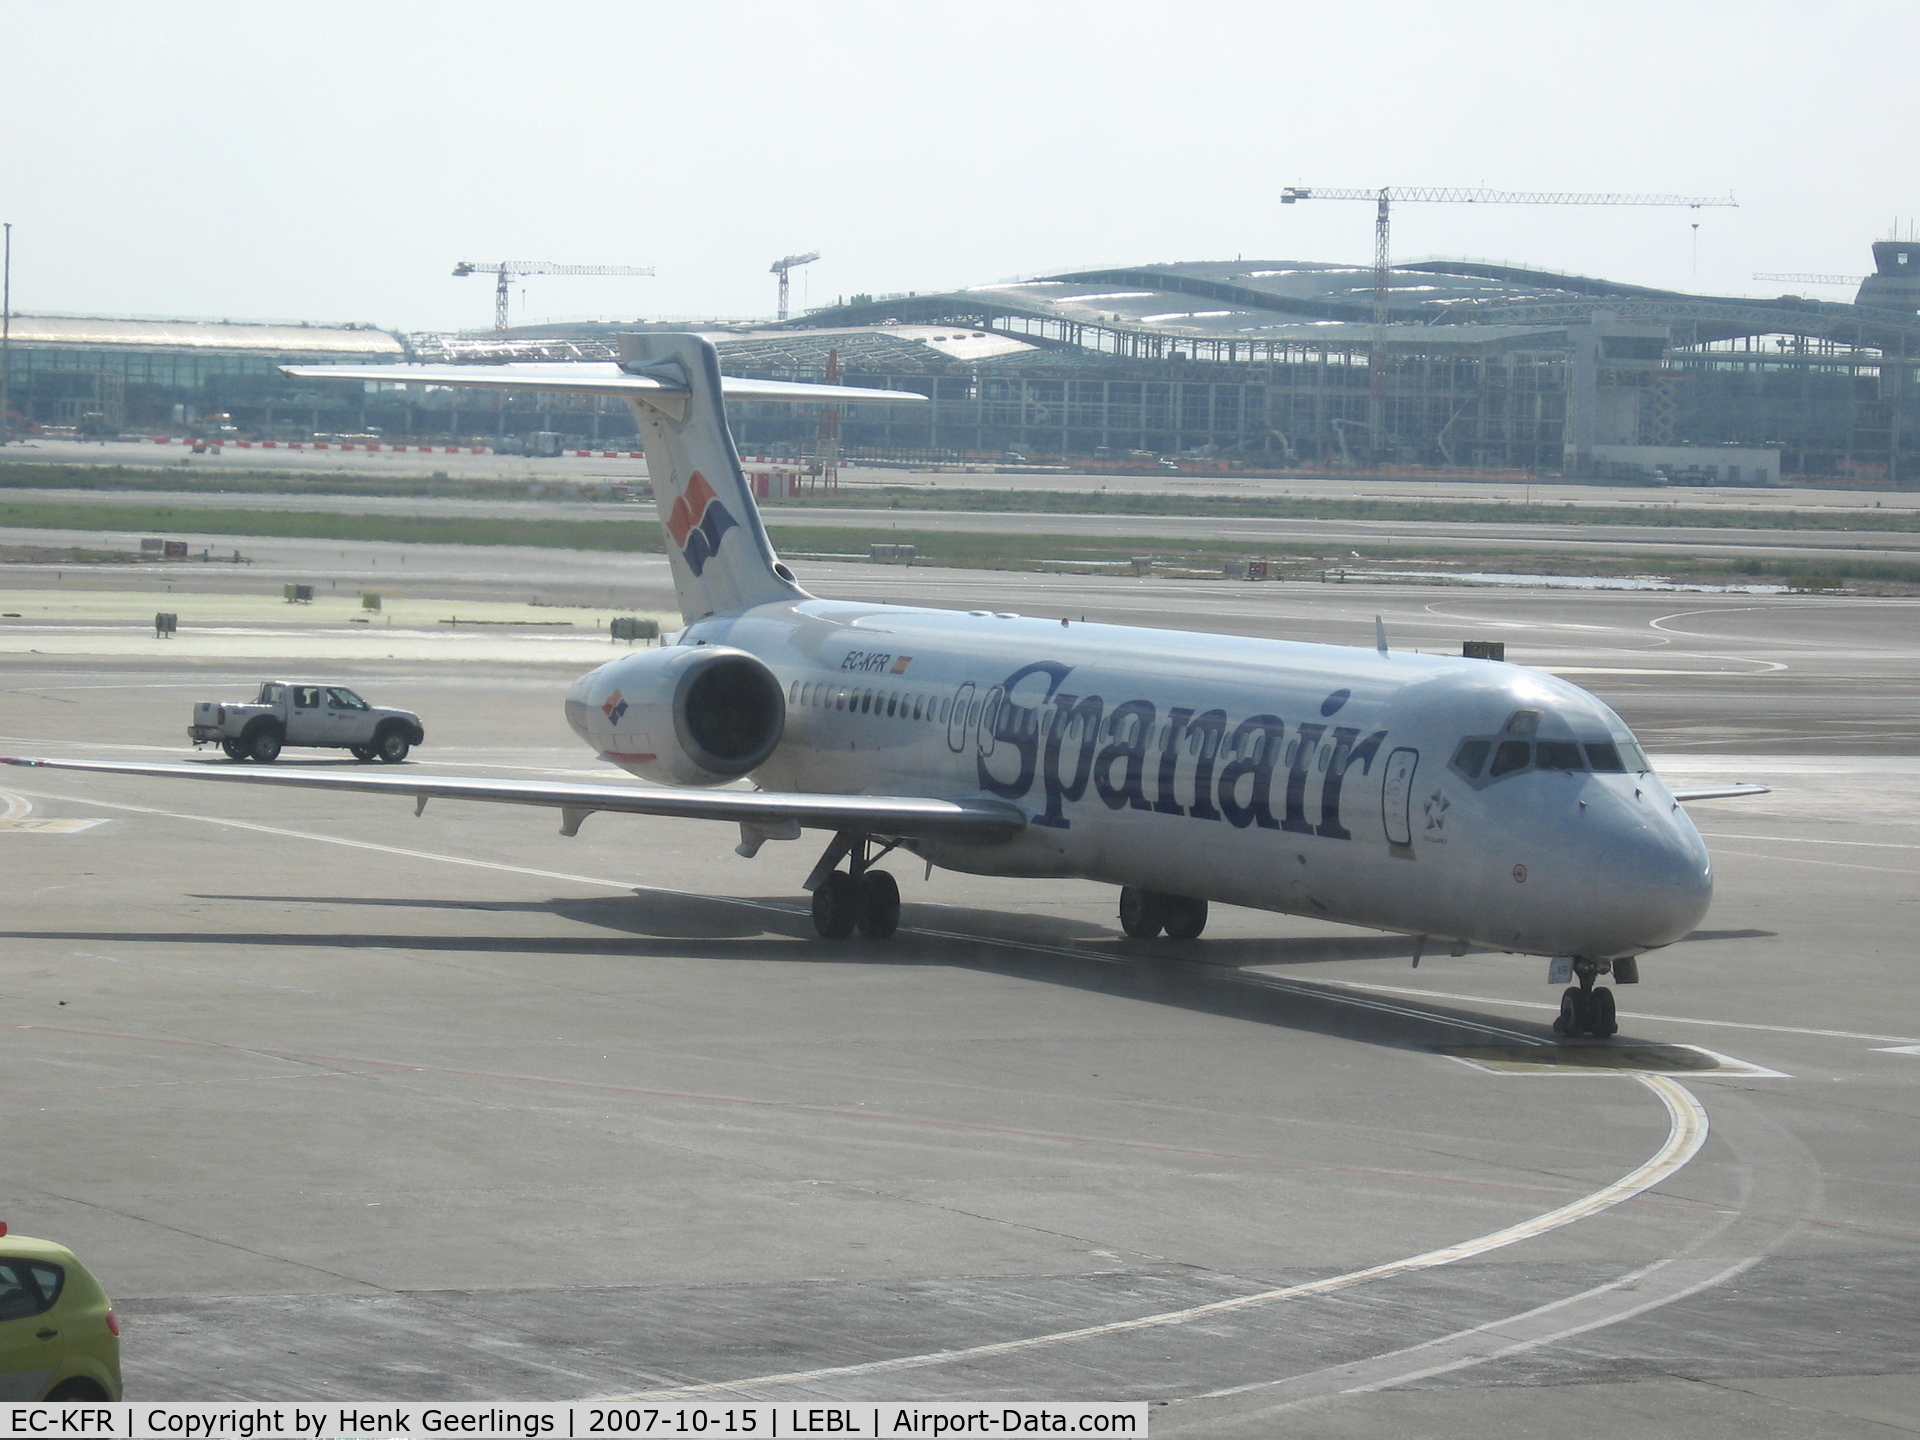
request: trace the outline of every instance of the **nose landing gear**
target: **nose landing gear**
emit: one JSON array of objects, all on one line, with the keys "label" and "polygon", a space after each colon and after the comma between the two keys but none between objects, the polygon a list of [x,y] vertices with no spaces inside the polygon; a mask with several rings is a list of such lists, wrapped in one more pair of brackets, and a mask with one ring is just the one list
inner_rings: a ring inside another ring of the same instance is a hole
[{"label": "nose landing gear", "polygon": [[1124,886],[1119,901],[1119,917],[1122,929],[1131,938],[1152,939],[1164,931],[1170,939],[1194,939],[1204,931],[1208,917],[1207,900],[1165,894],[1131,886]]},{"label": "nose landing gear", "polygon": [[[901,902],[897,883],[891,873],[871,867],[898,843],[889,841],[875,852],[873,837],[842,832],[829,847],[807,882],[812,892],[811,916],[817,934],[824,939],[845,939],[857,929],[864,939],[887,940],[898,930]],[[849,862],[847,871],[836,868],[844,856]]]},{"label": "nose landing gear", "polygon": [[1612,990],[1596,988],[1595,981],[1605,963],[1576,958],[1572,968],[1579,985],[1567,988],[1561,997],[1560,1012],[1553,1023],[1553,1032],[1568,1039],[1585,1035],[1600,1039],[1609,1038],[1618,1031],[1615,1000]]}]

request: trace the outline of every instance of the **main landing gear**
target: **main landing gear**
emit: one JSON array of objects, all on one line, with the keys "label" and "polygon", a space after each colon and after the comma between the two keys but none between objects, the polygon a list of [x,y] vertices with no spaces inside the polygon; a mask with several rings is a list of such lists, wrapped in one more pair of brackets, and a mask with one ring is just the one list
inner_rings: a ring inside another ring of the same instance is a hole
[{"label": "main landing gear", "polygon": [[1578,984],[1563,991],[1559,1014],[1553,1023],[1554,1034],[1569,1038],[1585,1036],[1602,1039],[1612,1037],[1618,1030],[1613,990],[1597,988],[1594,983],[1603,963],[1576,958],[1572,968]]},{"label": "main landing gear", "polygon": [[[824,854],[808,884],[812,891],[812,920],[817,934],[824,939],[845,939],[857,930],[864,939],[887,940],[897,931],[900,914],[900,897],[897,882],[889,872],[870,868],[896,846],[892,841],[874,849],[876,843],[871,836],[841,833]],[[847,871],[836,868],[843,857],[849,862]]]},{"label": "main landing gear", "polygon": [[1208,901],[1201,899],[1164,894],[1130,886],[1122,887],[1119,903],[1119,918],[1123,931],[1131,938],[1148,939],[1158,936],[1163,930],[1168,938],[1181,940],[1197,938],[1203,931],[1208,919]]}]

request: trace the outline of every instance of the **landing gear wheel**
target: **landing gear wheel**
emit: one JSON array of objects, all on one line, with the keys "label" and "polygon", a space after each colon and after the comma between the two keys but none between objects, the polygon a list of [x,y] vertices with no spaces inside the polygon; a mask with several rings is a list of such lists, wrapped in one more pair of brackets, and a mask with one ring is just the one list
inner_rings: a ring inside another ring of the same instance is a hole
[{"label": "landing gear wheel", "polygon": [[276,729],[266,728],[256,733],[250,743],[249,752],[251,759],[258,763],[270,763],[276,760],[282,749],[282,737]]},{"label": "landing gear wheel", "polygon": [[349,747],[351,753],[355,759],[364,762],[369,762],[375,760],[378,753],[372,745],[354,745]]},{"label": "landing gear wheel", "polygon": [[220,742],[222,750],[229,760],[237,762],[243,762],[250,758],[250,745],[235,739],[225,739]]},{"label": "landing gear wheel", "polygon": [[1150,939],[1158,936],[1165,924],[1165,908],[1161,896],[1154,892],[1131,886],[1123,886],[1119,902],[1119,920],[1125,934],[1135,939]]},{"label": "landing gear wheel", "polygon": [[1569,1038],[1577,1037],[1586,1033],[1590,1024],[1591,1006],[1586,993],[1577,987],[1570,987],[1563,992],[1559,1015],[1553,1023],[1554,1033]]},{"label": "landing gear wheel", "polygon": [[900,912],[900,900],[897,882],[889,872],[869,869],[854,884],[857,927],[864,938],[878,941],[890,938],[898,928]]},{"label": "landing gear wheel", "polygon": [[853,932],[858,917],[857,892],[854,880],[846,872],[836,870],[829,873],[812,895],[812,919],[817,934],[824,939],[844,939]]},{"label": "landing gear wheel", "polygon": [[1589,995],[1589,1032],[1596,1038],[1604,1039],[1613,1036],[1618,1031],[1615,997],[1611,989],[1596,988]]},{"label": "landing gear wheel", "polygon": [[1168,938],[1176,940],[1188,940],[1196,938],[1204,931],[1208,917],[1208,904],[1207,900],[1188,897],[1165,897],[1163,903],[1165,932]]},{"label": "landing gear wheel", "polygon": [[400,763],[406,759],[410,749],[410,742],[405,734],[397,729],[390,729],[376,738],[376,752],[379,760],[384,763],[395,764]]}]

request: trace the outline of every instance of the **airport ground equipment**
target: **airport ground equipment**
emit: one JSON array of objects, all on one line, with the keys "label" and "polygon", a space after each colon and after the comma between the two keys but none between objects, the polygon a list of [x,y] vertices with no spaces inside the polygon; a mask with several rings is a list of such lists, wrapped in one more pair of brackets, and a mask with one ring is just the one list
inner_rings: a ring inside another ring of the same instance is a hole
[{"label": "airport ground equipment", "polygon": [[457,262],[452,274],[458,278],[478,273],[496,275],[495,330],[503,333],[509,329],[510,287],[513,279],[533,275],[595,276],[600,277],[623,276],[651,277],[655,272],[652,267],[573,265],[543,261]]},{"label": "airport ground equipment", "polygon": [[286,745],[346,749],[358,760],[396,764],[406,759],[411,748],[424,742],[424,727],[413,712],[372,706],[347,687],[323,683],[272,680],[262,683],[254,702],[196,702],[188,734],[196,745],[217,743],[230,760],[271,763]]}]

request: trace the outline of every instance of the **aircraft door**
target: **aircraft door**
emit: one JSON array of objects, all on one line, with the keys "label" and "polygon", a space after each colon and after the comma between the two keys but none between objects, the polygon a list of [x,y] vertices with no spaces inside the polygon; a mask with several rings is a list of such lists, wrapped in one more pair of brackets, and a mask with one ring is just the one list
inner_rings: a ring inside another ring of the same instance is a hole
[{"label": "aircraft door", "polygon": [[1385,832],[1389,845],[1398,848],[1409,848],[1411,844],[1411,807],[1414,777],[1418,761],[1418,751],[1403,746],[1391,752],[1384,771],[1382,797],[1382,812]]},{"label": "aircraft door", "polygon": [[1004,687],[996,686],[987,692],[975,727],[977,752],[983,758],[991,757],[996,749],[1001,712],[1005,697]]},{"label": "aircraft door", "polygon": [[947,725],[947,743],[951,751],[957,754],[965,750],[968,712],[974,698],[976,687],[970,680],[961,687],[953,702]]}]

